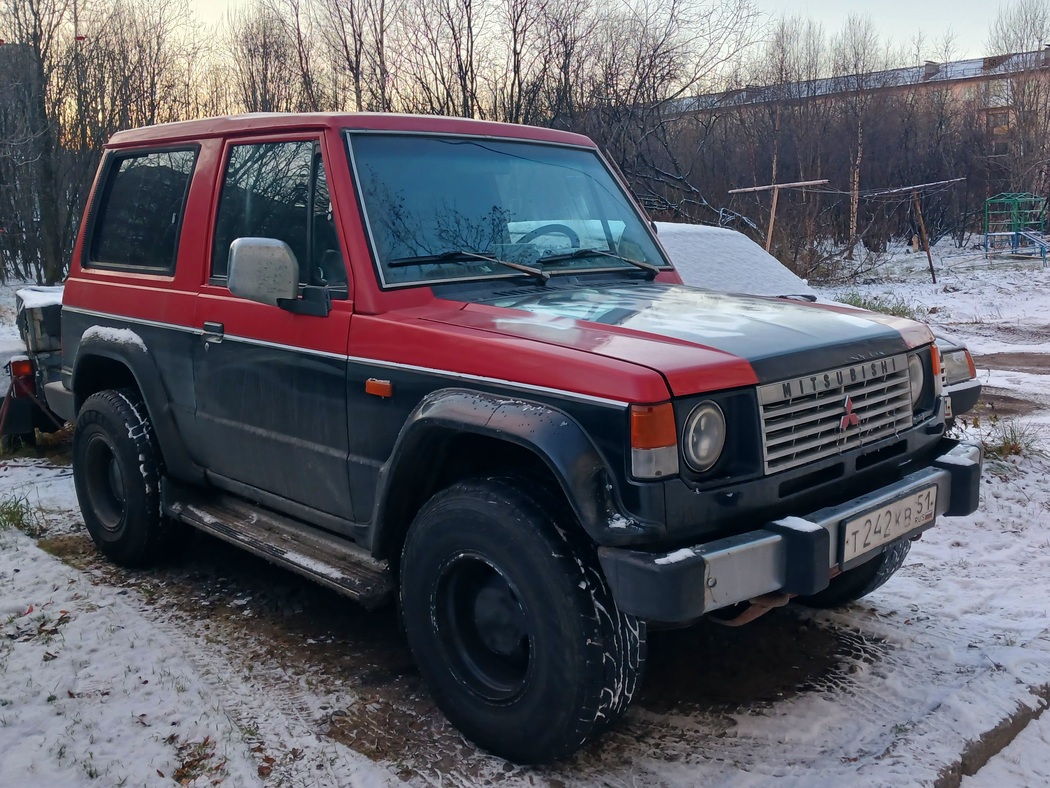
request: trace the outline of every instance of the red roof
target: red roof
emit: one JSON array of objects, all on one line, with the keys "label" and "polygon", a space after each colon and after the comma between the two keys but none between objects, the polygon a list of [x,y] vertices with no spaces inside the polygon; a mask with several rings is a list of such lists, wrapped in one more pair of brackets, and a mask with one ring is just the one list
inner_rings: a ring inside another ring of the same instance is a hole
[{"label": "red roof", "polygon": [[218,136],[313,129],[332,129],[336,131],[347,129],[456,134],[530,140],[594,147],[594,143],[585,136],[551,129],[461,118],[385,113],[253,113],[163,124],[118,132],[112,138],[107,147],[176,142]]}]

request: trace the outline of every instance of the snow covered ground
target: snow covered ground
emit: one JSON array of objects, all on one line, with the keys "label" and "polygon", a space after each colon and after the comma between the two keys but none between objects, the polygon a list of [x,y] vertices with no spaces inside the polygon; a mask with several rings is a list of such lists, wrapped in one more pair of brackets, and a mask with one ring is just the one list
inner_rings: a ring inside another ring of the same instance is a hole
[{"label": "snow covered ground", "polygon": [[[396,785],[765,785],[931,785],[958,764],[967,747],[1023,708],[1032,716],[1050,699],[1050,458],[1035,452],[986,464],[982,509],[968,518],[945,519],[915,544],[904,568],[890,583],[860,603],[832,614],[780,609],[745,628],[731,630],[707,625],[652,636],[650,672],[641,696],[622,725],[557,768],[523,769],[490,757],[463,741],[434,708],[412,667],[389,610],[367,613],[286,573],[206,539],[169,567],[140,573],[114,568],[94,555],[82,531],[66,456],[0,458],[0,501],[23,500],[35,539],[15,529],[0,531],[0,785]],[[1030,263],[987,262],[974,251],[943,249],[938,259],[938,285],[930,284],[924,258],[899,254],[880,269],[878,282],[820,291],[832,299],[848,292],[903,299],[992,363],[1009,357],[1021,371],[981,368],[982,381],[997,392],[1033,403],[1020,423],[1050,448],[1050,272]],[[1050,713],[1032,722],[964,786],[1032,786],[1050,783]],[[0,288],[0,346],[14,338],[12,290]],[[986,409],[969,431],[986,434],[1000,428]]]}]

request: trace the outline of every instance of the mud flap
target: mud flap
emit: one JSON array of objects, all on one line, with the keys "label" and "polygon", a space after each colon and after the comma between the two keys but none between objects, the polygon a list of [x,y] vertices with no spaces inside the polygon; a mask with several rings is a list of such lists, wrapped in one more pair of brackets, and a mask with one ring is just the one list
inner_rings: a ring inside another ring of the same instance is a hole
[{"label": "mud flap", "polygon": [[35,405],[31,400],[7,396],[0,399],[0,414],[4,414],[0,426],[0,436],[17,436],[33,434],[36,423]]}]

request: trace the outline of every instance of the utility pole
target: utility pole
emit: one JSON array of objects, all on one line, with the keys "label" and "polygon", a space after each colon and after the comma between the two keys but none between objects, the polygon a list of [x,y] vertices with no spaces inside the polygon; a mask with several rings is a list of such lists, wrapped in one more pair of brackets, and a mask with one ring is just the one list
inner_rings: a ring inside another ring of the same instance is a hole
[{"label": "utility pole", "polygon": [[799,188],[811,186],[824,185],[828,183],[827,179],[794,182],[788,183],[775,183],[762,186],[743,188],[730,190],[728,194],[734,194],[750,192],[773,191],[771,210],[765,247],[766,252],[770,252],[778,200],[779,190],[787,188]]}]

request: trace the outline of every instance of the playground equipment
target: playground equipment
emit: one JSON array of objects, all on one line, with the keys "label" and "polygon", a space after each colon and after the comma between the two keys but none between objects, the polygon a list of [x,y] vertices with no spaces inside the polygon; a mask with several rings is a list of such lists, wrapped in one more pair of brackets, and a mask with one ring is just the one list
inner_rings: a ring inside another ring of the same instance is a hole
[{"label": "playground equipment", "polygon": [[984,238],[985,256],[1004,255],[1039,256],[1043,266],[1047,266],[1047,255],[1050,248],[1050,236],[1046,231],[1047,206],[1045,198],[1028,193],[1001,193],[985,201]]}]

